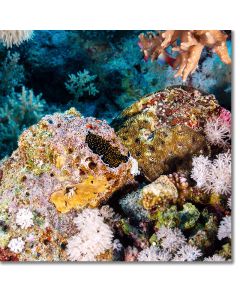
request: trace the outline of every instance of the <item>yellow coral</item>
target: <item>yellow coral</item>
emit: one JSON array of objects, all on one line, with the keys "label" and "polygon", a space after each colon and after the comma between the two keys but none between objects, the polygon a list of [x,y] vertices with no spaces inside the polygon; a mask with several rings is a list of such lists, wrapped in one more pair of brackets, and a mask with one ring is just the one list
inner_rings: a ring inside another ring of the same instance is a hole
[{"label": "yellow coral", "polygon": [[62,213],[65,213],[69,211],[74,208],[80,207],[84,207],[88,205],[91,207],[97,207],[101,201],[101,197],[98,195],[108,190],[109,184],[106,177],[96,177],[90,176],[82,182],[78,184],[67,187],[65,189],[54,192],[50,197],[50,201],[55,205],[57,210]]},{"label": "yellow coral", "polygon": [[161,175],[157,180],[150,184],[144,187],[142,191],[142,204],[144,208],[149,210],[157,206],[164,208],[170,203],[177,200],[178,194],[177,190],[174,184],[170,181],[168,177],[164,175]]}]

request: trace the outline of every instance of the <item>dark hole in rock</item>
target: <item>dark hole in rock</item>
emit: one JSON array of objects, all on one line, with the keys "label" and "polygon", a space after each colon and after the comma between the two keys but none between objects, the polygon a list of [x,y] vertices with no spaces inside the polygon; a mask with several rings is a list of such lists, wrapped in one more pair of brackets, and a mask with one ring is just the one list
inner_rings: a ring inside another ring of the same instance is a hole
[{"label": "dark hole in rock", "polygon": [[80,176],[81,175],[85,175],[85,171],[81,169],[79,171]]},{"label": "dark hole in rock", "polygon": [[135,141],[138,145],[140,143],[140,139],[138,138],[136,138]]},{"label": "dark hole in rock", "polygon": [[96,168],[97,164],[94,162],[90,162],[89,165],[88,165],[91,170],[94,170]]},{"label": "dark hole in rock", "polygon": [[71,148],[69,148],[68,151],[69,154],[73,153],[73,149]]}]

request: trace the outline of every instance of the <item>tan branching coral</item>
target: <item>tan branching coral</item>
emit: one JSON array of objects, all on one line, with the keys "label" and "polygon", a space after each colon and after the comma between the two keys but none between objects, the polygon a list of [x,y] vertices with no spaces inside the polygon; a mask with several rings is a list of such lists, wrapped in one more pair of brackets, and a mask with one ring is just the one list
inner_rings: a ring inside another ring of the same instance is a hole
[{"label": "tan branching coral", "polygon": [[[172,46],[172,51],[179,52],[173,65],[173,68],[178,70],[174,77],[181,76],[184,82],[189,75],[193,73],[196,69],[204,46],[209,48],[218,55],[223,63],[228,64],[232,63],[228,52],[226,44],[227,35],[219,30],[168,30],[164,32],[157,31],[156,33],[140,34],[139,39],[139,45],[142,49],[145,59],[151,58],[152,60],[156,60],[159,56],[161,54],[168,57],[166,50],[169,46]],[[177,42],[180,41],[180,44]]]}]

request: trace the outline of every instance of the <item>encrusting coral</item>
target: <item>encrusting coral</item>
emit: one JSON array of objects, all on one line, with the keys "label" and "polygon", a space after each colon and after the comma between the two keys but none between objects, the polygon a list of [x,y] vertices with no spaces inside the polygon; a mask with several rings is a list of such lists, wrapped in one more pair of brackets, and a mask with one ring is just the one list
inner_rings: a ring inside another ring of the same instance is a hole
[{"label": "encrusting coral", "polygon": [[[19,140],[19,146],[12,156],[1,163],[0,200],[0,219],[6,227],[0,240],[5,242],[0,247],[8,247],[21,260],[68,260],[66,249],[67,240],[72,241],[67,248],[71,247],[74,235],[74,246],[81,240],[77,234],[77,229],[72,221],[76,217],[76,213],[87,207],[96,207],[107,201],[110,196],[125,185],[134,183],[134,175],[132,166],[136,164],[132,158],[128,160],[128,151],[121,143],[111,127],[104,121],[97,120],[93,118],[83,118],[74,108],[64,113],[58,113],[46,116],[37,124],[24,131]],[[101,211],[96,214],[105,219],[112,218],[111,210]],[[88,147],[90,142],[87,137],[89,133],[102,139],[94,139],[94,147]],[[88,259],[93,259],[103,252],[96,250],[94,257],[86,253]],[[104,159],[100,150],[104,144],[104,153],[108,159]],[[75,260],[76,256],[71,254],[69,258]],[[87,229],[91,235],[91,229],[87,225]],[[35,244],[33,254],[30,249]],[[108,250],[110,247],[103,247],[102,250]],[[109,156],[118,154],[114,159]],[[45,246],[40,249],[42,241]],[[102,243],[105,240],[101,236]]]},{"label": "encrusting coral", "polygon": [[203,153],[209,154],[209,147],[204,134],[203,129],[207,118],[219,115],[220,106],[213,95],[206,95],[195,89],[183,87],[172,87],[145,97],[136,102],[131,106],[123,111],[119,118],[115,119],[112,124],[117,129],[117,134],[121,139],[123,143],[129,150],[133,157],[138,160],[140,171],[148,180],[153,181],[162,174],[170,173],[179,169],[188,167],[192,156]]},{"label": "encrusting coral", "polygon": [[172,63],[174,68],[178,69],[175,77],[181,76],[184,82],[189,75],[193,73],[196,69],[204,47],[208,47],[219,56],[222,62],[226,64],[231,64],[231,59],[228,53],[226,43],[227,35],[219,30],[168,30],[163,32],[159,31],[155,33],[149,33],[146,35],[140,33],[139,40],[139,44],[144,54],[145,60],[147,60],[150,56],[152,60],[156,60],[161,55],[163,55],[169,59],[168,48],[170,45],[173,52],[178,52],[176,59]]}]

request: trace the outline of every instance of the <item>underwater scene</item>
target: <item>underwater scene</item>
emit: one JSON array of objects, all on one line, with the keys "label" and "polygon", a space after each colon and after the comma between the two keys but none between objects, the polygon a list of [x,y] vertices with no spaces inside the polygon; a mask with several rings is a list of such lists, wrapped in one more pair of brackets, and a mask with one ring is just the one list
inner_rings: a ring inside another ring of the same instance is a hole
[{"label": "underwater scene", "polygon": [[0,261],[29,262],[118,262],[232,262],[231,230],[231,108],[232,32],[227,30],[37,30],[0,30]]}]

